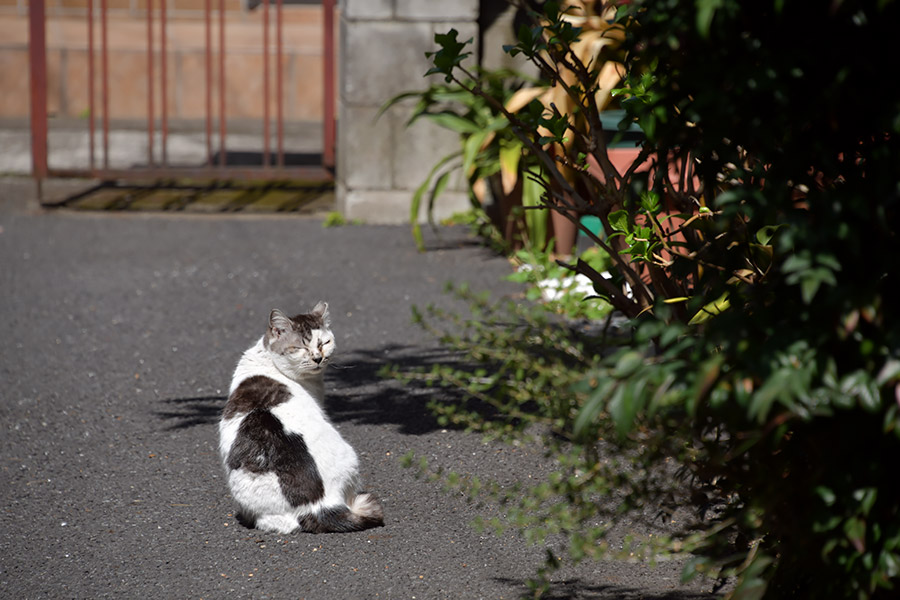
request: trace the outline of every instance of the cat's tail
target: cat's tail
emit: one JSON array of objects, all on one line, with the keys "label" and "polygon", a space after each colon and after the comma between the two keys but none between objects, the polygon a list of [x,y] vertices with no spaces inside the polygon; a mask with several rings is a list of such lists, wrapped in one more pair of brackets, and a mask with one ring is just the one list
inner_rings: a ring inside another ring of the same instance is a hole
[{"label": "cat's tail", "polygon": [[379,502],[372,494],[364,493],[356,495],[351,503],[347,505],[324,509],[303,516],[299,519],[302,530],[311,533],[339,533],[359,531],[384,525],[383,510]]}]

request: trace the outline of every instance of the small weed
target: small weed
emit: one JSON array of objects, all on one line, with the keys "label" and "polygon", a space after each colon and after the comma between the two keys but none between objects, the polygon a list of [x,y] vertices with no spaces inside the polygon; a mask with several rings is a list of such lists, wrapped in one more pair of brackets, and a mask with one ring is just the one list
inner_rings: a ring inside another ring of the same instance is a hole
[{"label": "small weed", "polygon": [[322,224],[323,228],[339,227],[349,225],[362,225],[363,221],[360,219],[353,219],[348,221],[344,215],[337,211],[332,211],[327,214],[324,219]]}]

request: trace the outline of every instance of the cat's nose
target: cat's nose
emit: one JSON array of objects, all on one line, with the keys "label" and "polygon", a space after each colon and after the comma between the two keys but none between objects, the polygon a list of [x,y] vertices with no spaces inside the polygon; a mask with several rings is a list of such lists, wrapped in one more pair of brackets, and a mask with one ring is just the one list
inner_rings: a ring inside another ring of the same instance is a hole
[{"label": "cat's nose", "polygon": [[324,358],[322,355],[318,355],[318,356],[313,357],[314,362],[317,364],[321,364]]}]

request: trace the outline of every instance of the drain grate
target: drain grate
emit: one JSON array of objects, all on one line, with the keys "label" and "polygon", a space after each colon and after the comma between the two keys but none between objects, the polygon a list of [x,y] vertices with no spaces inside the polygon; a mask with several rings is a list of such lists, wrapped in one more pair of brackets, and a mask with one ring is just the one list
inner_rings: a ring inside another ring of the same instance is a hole
[{"label": "drain grate", "polygon": [[151,182],[105,182],[54,204],[44,206],[89,211],[126,211],[210,213],[289,213],[310,214],[334,211],[333,184],[317,182],[308,183],[295,181],[283,182],[220,182],[155,181]]}]

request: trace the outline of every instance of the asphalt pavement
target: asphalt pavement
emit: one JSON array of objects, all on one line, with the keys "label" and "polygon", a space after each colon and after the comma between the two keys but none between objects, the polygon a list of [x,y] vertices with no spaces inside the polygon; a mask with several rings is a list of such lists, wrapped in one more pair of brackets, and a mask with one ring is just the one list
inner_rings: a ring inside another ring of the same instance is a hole
[{"label": "asphalt pavement", "polygon": [[[411,323],[411,306],[431,303],[458,307],[444,292],[445,281],[465,282],[500,297],[521,291],[503,279],[510,266],[460,229],[444,228],[439,236],[428,233],[428,252],[417,253],[407,226],[361,226],[325,228],[316,217],[45,212],[35,208],[33,182],[19,176],[0,180],[0,598],[143,598],[371,599],[376,598],[517,598],[527,593],[526,581],[544,561],[544,551],[511,534],[480,533],[470,525],[476,514],[492,515],[492,507],[478,507],[401,467],[400,458],[412,449],[443,468],[509,481],[537,476],[548,468],[540,449],[483,443],[479,437],[438,427],[424,405],[437,390],[413,389],[378,376],[378,369],[387,362],[426,364],[442,353],[434,339]],[[329,302],[339,351],[327,376],[329,412],[342,433],[358,451],[367,488],[383,499],[386,527],[352,534],[276,535],[247,529],[236,522],[216,450],[218,418],[234,366],[241,353],[262,334],[270,308],[304,311],[321,299]],[[686,600],[706,597],[709,581],[680,586],[681,564],[603,561],[565,569],[554,575],[550,598]]]}]

